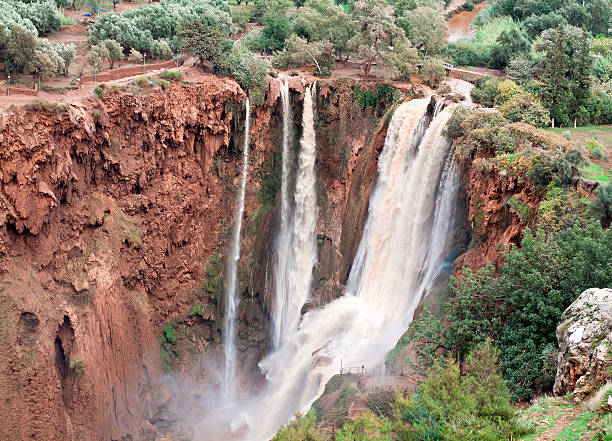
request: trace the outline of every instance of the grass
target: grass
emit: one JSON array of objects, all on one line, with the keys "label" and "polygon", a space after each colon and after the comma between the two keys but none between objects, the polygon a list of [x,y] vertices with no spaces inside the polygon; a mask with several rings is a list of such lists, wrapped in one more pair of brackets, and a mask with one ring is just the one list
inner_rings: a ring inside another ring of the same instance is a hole
[{"label": "grass", "polygon": [[594,412],[589,411],[580,415],[575,419],[560,432],[556,440],[561,441],[573,441],[578,440],[584,435],[587,429],[588,424],[598,415]]},{"label": "grass", "polygon": [[610,182],[612,175],[612,170],[608,169],[604,169],[604,167],[600,165],[590,163],[590,164],[580,170],[582,175],[586,178],[590,180],[604,182]]}]

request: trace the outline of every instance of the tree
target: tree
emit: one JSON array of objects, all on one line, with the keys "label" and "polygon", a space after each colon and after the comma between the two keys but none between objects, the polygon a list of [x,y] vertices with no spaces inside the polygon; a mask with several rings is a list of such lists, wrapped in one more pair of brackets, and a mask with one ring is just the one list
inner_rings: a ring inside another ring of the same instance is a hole
[{"label": "tree", "polygon": [[446,72],[445,69],[444,61],[440,59],[433,58],[429,58],[424,60],[421,69],[421,77],[426,84],[433,88],[437,88],[438,86],[445,77]]},{"label": "tree", "polygon": [[354,15],[357,25],[357,33],[347,42],[351,52],[360,57],[365,77],[369,75],[375,62],[380,69],[384,67],[386,55],[397,47],[402,48],[407,47],[408,43],[404,33],[395,23],[395,19],[393,15],[393,8],[387,4],[385,0],[357,0],[354,5]]},{"label": "tree", "polygon": [[536,97],[529,93],[520,93],[513,96],[505,103],[499,109],[503,116],[511,122],[524,122],[532,125],[536,127],[547,127],[550,123],[550,119],[548,111],[545,109]]},{"label": "tree", "polygon": [[68,70],[71,63],[76,53],[75,45],[71,44],[60,44],[57,50],[58,54],[64,61],[64,65],[63,74],[68,76]]},{"label": "tree", "polygon": [[153,58],[160,59],[171,59],[173,55],[171,48],[167,41],[163,40],[154,41],[152,46],[151,51]]},{"label": "tree", "polygon": [[543,34],[543,41],[550,40],[552,44],[543,45],[544,54],[540,61],[540,67],[543,86],[541,100],[550,112],[553,127],[556,119],[559,122],[567,122],[568,118],[567,112],[571,96],[570,85],[567,78],[568,68],[567,43],[565,37],[564,29],[560,27],[556,29],[550,29]]},{"label": "tree", "polygon": [[109,59],[109,52],[104,45],[96,45],[87,53],[86,58],[87,63],[96,71],[100,70],[102,66],[104,60]]},{"label": "tree", "polygon": [[309,65],[315,65],[314,74],[321,76],[330,76],[334,63],[333,51],[330,43],[326,41],[322,42],[321,41],[309,42],[305,39],[301,38],[294,34],[289,37],[283,50],[275,55],[273,59],[273,65],[280,69],[285,69]]},{"label": "tree", "polygon": [[299,9],[295,24],[295,29],[298,36],[304,37],[309,41],[321,41],[328,40],[332,45],[337,57],[340,57],[347,52],[347,43],[355,33],[355,24],[350,16],[341,5],[337,5],[335,0],[308,0],[303,7]]},{"label": "tree", "polygon": [[571,58],[572,62],[569,66],[569,71],[570,91],[572,96],[570,112],[574,120],[574,127],[576,127],[578,118],[584,121],[589,117],[585,115],[587,101],[591,95],[592,69],[593,64],[590,52],[590,39],[585,31],[581,29],[581,35],[578,40],[578,46],[574,57]]},{"label": "tree", "polygon": [[285,41],[289,36],[291,32],[291,24],[285,13],[271,10],[267,10],[262,19],[262,26],[263,24],[262,34],[265,44],[265,48],[271,52],[277,50],[281,50],[284,46]]},{"label": "tree", "polygon": [[6,57],[18,71],[22,71],[27,63],[33,58],[37,43],[35,36],[24,28],[14,25],[9,28],[10,32],[10,37],[7,42],[4,50],[6,53]]},{"label": "tree", "polygon": [[524,55],[528,53],[531,48],[531,42],[526,34],[514,28],[509,31],[505,30],[501,32],[496,41],[496,42],[491,51],[491,65],[497,69],[504,69],[509,63],[511,58],[520,55]]},{"label": "tree", "polygon": [[106,59],[109,63],[112,70],[116,61],[121,61],[124,57],[123,53],[123,49],[119,43],[111,39],[107,39],[100,42],[96,47],[100,47],[100,54],[101,58]]},{"label": "tree", "polygon": [[143,57],[140,52],[139,52],[132,48],[128,57],[128,61],[133,64],[139,64],[143,62]]},{"label": "tree", "polygon": [[508,76],[513,80],[522,85],[526,84],[533,79],[534,75],[534,64],[532,60],[527,56],[523,55],[519,55],[511,58],[508,64],[507,69]]},{"label": "tree", "polygon": [[595,199],[592,203],[591,209],[595,215],[599,217],[603,226],[607,228],[612,221],[612,183],[601,183],[595,191],[596,195]]},{"label": "tree", "polygon": [[35,89],[38,90],[38,83],[39,79],[53,77],[57,72],[57,65],[52,58],[50,53],[44,50],[36,49],[33,54],[24,67],[24,73],[32,75],[35,83]]},{"label": "tree", "polygon": [[397,18],[397,23],[399,27],[403,29],[412,46],[413,46],[423,51],[425,55],[434,55],[439,53],[445,47],[448,36],[448,27],[442,11],[430,8],[431,7],[422,6],[412,10],[406,10],[403,15]]},{"label": "tree", "polygon": [[179,36],[182,50],[191,56],[195,56],[202,60],[213,61],[213,65],[223,55],[222,51],[223,43],[232,31],[232,24],[230,15],[223,12],[215,11],[211,8],[200,15],[196,17],[187,18],[181,22],[179,29]]}]

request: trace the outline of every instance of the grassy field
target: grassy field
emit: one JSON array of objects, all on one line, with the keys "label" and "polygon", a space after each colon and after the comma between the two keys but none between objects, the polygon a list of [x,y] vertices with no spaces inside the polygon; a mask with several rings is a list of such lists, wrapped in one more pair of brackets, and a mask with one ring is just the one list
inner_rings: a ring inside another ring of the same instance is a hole
[{"label": "grassy field", "polygon": [[593,140],[600,144],[604,147],[605,158],[601,159],[585,156],[589,163],[581,169],[582,175],[587,179],[605,182],[609,182],[612,178],[612,125],[605,125],[603,126],[589,126],[579,127],[575,129],[571,128],[562,128],[548,129],[560,134],[569,134],[571,140],[578,143],[583,147],[588,140]]}]

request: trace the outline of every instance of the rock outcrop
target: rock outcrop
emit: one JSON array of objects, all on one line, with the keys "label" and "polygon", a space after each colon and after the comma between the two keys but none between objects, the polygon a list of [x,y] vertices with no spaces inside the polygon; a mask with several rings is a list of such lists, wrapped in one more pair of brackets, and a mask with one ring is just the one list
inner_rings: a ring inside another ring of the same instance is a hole
[{"label": "rock outcrop", "polygon": [[580,400],[591,393],[599,385],[611,377],[610,369],[612,365],[612,289],[602,289],[592,288],[583,292],[574,303],[568,307],[562,316],[556,332],[559,345],[558,366],[554,388],[554,393],[558,396],[572,391],[576,400]]}]

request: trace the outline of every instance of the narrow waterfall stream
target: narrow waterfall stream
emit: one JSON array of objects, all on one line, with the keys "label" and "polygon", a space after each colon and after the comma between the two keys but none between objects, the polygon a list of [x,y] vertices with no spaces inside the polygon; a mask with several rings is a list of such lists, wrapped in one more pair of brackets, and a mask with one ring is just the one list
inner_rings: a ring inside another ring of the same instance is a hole
[{"label": "narrow waterfall stream", "polygon": [[294,194],[294,206],[293,217],[289,203],[288,186],[290,162],[289,149],[289,138],[291,134],[289,129],[290,107],[288,86],[285,82],[281,88],[281,96],[283,108],[283,149],[281,195],[281,229],[277,243],[276,294],[275,298],[273,346],[277,348],[297,329],[303,305],[309,296],[313,265],[316,259],[316,235],[317,203],[315,166],[316,154],[316,135],[314,119],[316,103],[316,83],[309,86],[304,94],[302,121],[302,133]]},{"label": "narrow waterfall stream", "polygon": [[246,103],[246,111],[244,143],[242,157],[240,189],[237,202],[237,212],[232,237],[230,253],[227,268],[227,276],[225,289],[225,307],[224,330],[223,334],[225,354],[225,375],[223,385],[223,396],[229,403],[233,400],[235,392],[236,360],[235,333],[236,310],[239,304],[239,296],[237,283],[237,268],[240,255],[240,244],[243,215],[244,213],[246,185],[248,168],[250,135],[250,102],[247,96]]}]

